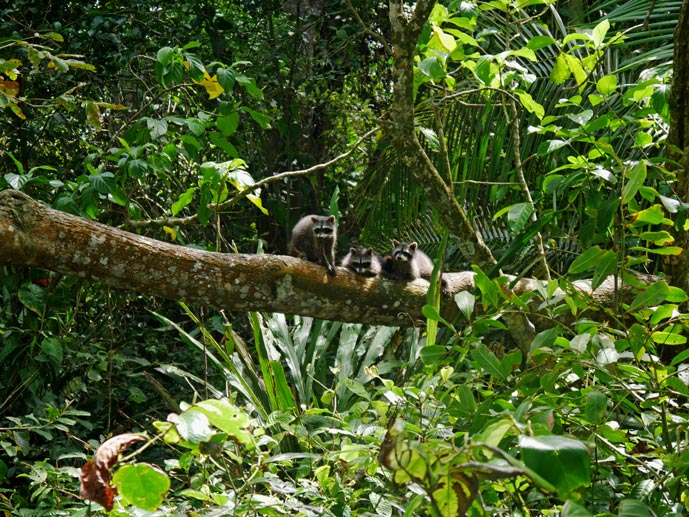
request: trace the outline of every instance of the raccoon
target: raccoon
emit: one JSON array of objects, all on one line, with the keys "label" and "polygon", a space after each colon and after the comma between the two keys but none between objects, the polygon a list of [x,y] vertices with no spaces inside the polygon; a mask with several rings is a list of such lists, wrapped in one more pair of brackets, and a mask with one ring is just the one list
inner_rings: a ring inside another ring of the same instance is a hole
[{"label": "raccoon", "polygon": [[307,215],[301,218],[293,228],[288,251],[289,255],[309,260],[320,264],[327,268],[329,274],[336,275],[335,263],[335,253],[337,234],[337,224],[334,216]]},{"label": "raccoon", "polygon": [[356,248],[352,247],[347,255],[342,259],[341,266],[344,267],[357,274],[368,277],[376,277],[382,272],[382,265],[381,258],[374,251],[371,247],[365,248],[360,247]]},{"label": "raccoon", "polygon": [[411,280],[421,277],[427,279],[431,277],[434,265],[430,258],[423,252],[417,248],[417,242],[407,243],[403,243],[396,240],[392,240],[393,249],[390,255],[386,256],[384,267],[385,272],[390,278],[398,280],[406,279]]}]

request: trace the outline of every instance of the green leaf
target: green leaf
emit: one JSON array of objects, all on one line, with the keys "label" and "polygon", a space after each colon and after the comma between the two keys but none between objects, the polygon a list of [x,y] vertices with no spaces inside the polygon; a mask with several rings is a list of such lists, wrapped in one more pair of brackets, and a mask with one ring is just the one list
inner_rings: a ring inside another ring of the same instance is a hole
[{"label": "green leaf", "polygon": [[101,194],[106,194],[114,192],[116,188],[116,181],[113,173],[109,172],[102,172],[104,173],[93,175],[88,177],[88,179],[91,184],[96,191]]},{"label": "green leaf", "polygon": [[604,19],[592,30],[591,38],[597,48],[601,47],[604,39],[610,27],[610,22],[608,19]]},{"label": "green leaf", "polygon": [[682,345],[687,342],[687,338],[683,335],[672,332],[656,331],[651,334],[651,339],[656,343],[664,345]]},{"label": "green leaf", "polygon": [[606,395],[599,391],[592,391],[587,394],[584,415],[588,422],[592,424],[597,425],[604,423],[606,421],[607,411],[607,404],[608,400]]},{"label": "green leaf", "polygon": [[574,114],[570,114],[566,116],[578,125],[582,125],[589,121],[593,116],[593,110],[588,109],[581,112]]},{"label": "green leaf", "polygon": [[552,348],[560,332],[558,327],[553,327],[553,328],[542,331],[535,336],[530,346],[530,352],[533,352],[543,347]]},{"label": "green leaf", "polygon": [[548,46],[554,44],[556,44],[556,40],[552,36],[538,35],[540,36],[535,36],[531,38],[528,42],[526,46],[533,50],[537,50]]},{"label": "green leaf", "polygon": [[181,194],[176,202],[172,204],[171,208],[171,212],[174,217],[185,207],[189,205],[193,201],[194,195],[197,190],[197,187],[190,187],[185,193]]},{"label": "green leaf", "polygon": [[481,431],[473,436],[473,441],[476,443],[489,445],[494,447],[498,447],[500,443],[508,432],[514,425],[512,420],[505,418],[503,418],[496,421],[494,421],[485,426]]},{"label": "green leaf", "polygon": [[454,300],[463,316],[468,320],[470,320],[474,310],[475,304],[475,296],[471,293],[467,291],[462,291],[454,295]]},{"label": "green leaf", "polygon": [[564,54],[567,65],[575,80],[580,89],[584,87],[588,79],[588,75],[583,66],[581,61],[576,57],[569,54]]},{"label": "green leaf", "polygon": [[607,250],[600,258],[599,262],[596,264],[592,281],[592,288],[594,290],[602,284],[608,276],[615,271],[617,264],[617,254],[611,250]]},{"label": "green leaf", "polygon": [[531,95],[521,90],[514,90],[514,92],[518,97],[522,105],[526,110],[535,115],[540,119],[542,119],[545,113],[545,109],[542,105],[535,101]]},{"label": "green leaf", "polygon": [[222,116],[218,118],[216,122],[216,126],[220,131],[223,137],[228,137],[235,133],[239,123],[239,113],[235,111],[226,116]]},{"label": "green leaf", "polygon": [[112,478],[112,484],[117,487],[118,491],[128,503],[144,510],[151,511],[155,511],[162,502],[165,494],[170,489],[170,481],[167,475],[157,468],[147,464],[140,464],[136,465],[125,465],[119,468]]},{"label": "green leaf", "polygon": [[476,266],[471,266],[475,273],[474,281],[481,293],[482,301],[484,308],[491,307],[498,308],[498,298],[499,300],[498,288],[492,280]]},{"label": "green leaf", "polygon": [[442,358],[446,356],[447,350],[444,346],[436,345],[428,345],[421,348],[420,355],[421,359],[425,365],[430,365],[435,364],[442,360]]},{"label": "green leaf", "polygon": [[647,170],[645,162],[641,161],[634,165],[629,172],[629,178],[624,187],[622,194],[622,203],[627,204],[632,200],[640,188],[646,180]]},{"label": "green leaf", "polygon": [[210,427],[208,417],[202,412],[191,408],[178,415],[174,413],[168,417],[168,420],[175,424],[177,431],[182,438],[184,440],[194,444],[209,440],[215,433]]},{"label": "green leaf", "polygon": [[595,268],[603,252],[599,246],[593,246],[587,250],[574,260],[568,269],[568,274],[575,275],[589,271]]},{"label": "green leaf", "polygon": [[437,57],[428,57],[418,64],[418,68],[423,74],[435,81],[441,80],[446,74],[446,73]]},{"label": "green leaf", "polygon": [[597,81],[596,86],[598,92],[604,95],[608,95],[612,93],[616,90],[618,85],[616,76],[614,74],[610,74],[603,77]]},{"label": "green leaf", "polygon": [[480,368],[485,372],[492,376],[502,380],[507,380],[508,372],[505,372],[502,365],[495,354],[491,351],[488,348],[485,344],[481,343],[471,352],[471,356]]},{"label": "green leaf", "polygon": [[271,129],[271,117],[267,115],[251,109],[245,106],[244,106],[239,109],[249,114],[254,121],[263,129]]},{"label": "green leaf", "polygon": [[652,517],[656,514],[652,512],[646,504],[638,500],[632,499],[622,499],[619,504],[617,515],[620,517]]},{"label": "green leaf", "polygon": [[427,304],[423,306],[422,311],[423,315],[430,320],[443,323],[445,325],[450,328],[454,328],[451,323],[446,320],[441,316],[436,308],[433,305]]},{"label": "green leaf", "polygon": [[20,302],[28,309],[42,317],[45,309],[46,299],[45,290],[39,286],[34,284],[28,284],[30,285],[22,286],[18,291],[18,297]]},{"label": "green leaf", "polygon": [[635,213],[632,218],[633,222],[635,226],[648,224],[655,225],[663,223],[665,217],[661,205],[656,204],[648,208]]},{"label": "green leaf", "polygon": [[556,59],[555,63],[550,73],[550,79],[556,84],[560,85],[571,76],[571,71],[566,58],[564,54],[559,54]]},{"label": "green leaf", "polygon": [[246,445],[253,444],[253,436],[247,429],[251,422],[250,416],[231,403],[226,399],[212,399],[197,403],[192,407],[196,410],[204,414],[214,426]]},{"label": "green leaf", "polygon": [[592,514],[583,506],[570,500],[569,500],[563,505],[560,517],[592,517]]},{"label": "green leaf", "polygon": [[59,339],[46,337],[41,342],[41,351],[47,358],[51,359],[51,362],[58,366],[62,364],[64,356],[64,351],[62,343]]},{"label": "green leaf", "polygon": [[164,66],[168,66],[172,61],[176,52],[170,47],[164,47],[157,51],[157,58],[160,63]]},{"label": "green leaf", "polygon": [[658,305],[667,299],[670,290],[668,285],[663,279],[651,285],[638,295],[635,298],[630,306],[629,311],[633,312],[643,307],[646,307]]},{"label": "green leaf", "polygon": [[591,481],[590,460],[588,449],[585,444],[575,439],[556,435],[547,435],[545,436],[520,436],[519,445],[524,463],[542,477],[547,480],[555,486],[559,494],[563,499],[581,487],[589,485]]}]

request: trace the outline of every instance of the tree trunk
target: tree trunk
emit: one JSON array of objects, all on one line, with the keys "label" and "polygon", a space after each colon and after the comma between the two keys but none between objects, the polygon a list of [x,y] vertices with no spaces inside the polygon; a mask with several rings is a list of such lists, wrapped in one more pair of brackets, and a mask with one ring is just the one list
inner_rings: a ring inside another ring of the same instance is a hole
[{"label": "tree trunk", "polygon": [[[677,177],[675,184],[675,191],[680,200],[685,203],[689,201],[689,0],[684,0],[675,32],[674,45],[673,78],[670,97],[670,130],[668,140],[668,157],[679,164],[679,168],[671,163],[668,169],[676,169]],[[689,292],[689,257],[686,251],[680,255],[664,257],[663,270],[669,277],[671,284]],[[675,244],[681,246],[685,250],[689,250],[689,233],[681,227],[674,230]]]}]

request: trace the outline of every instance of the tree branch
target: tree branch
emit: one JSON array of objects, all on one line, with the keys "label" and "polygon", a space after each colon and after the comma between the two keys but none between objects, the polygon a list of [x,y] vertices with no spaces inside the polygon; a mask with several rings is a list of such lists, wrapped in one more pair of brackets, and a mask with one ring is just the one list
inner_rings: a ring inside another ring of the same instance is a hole
[{"label": "tree branch", "polygon": [[[18,190],[0,191],[0,265],[15,265],[41,268],[94,281],[144,294],[235,311],[277,312],[338,321],[406,327],[424,323],[423,309],[429,284],[421,279],[410,282],[395,281],[382,278],[364,278],[339,267],[336,277],[328,275],[324,267],[289,256],[272,255],[228,254],[202,251],[151,239],[46,207]],[[609,307],[615,287],[622,282],[611,277],[593,293],[589,281],[584,280],[572,283],[574,289],[592,297],[592,303]],[[473,271],[443,274],[449,294],[475,289]],[[539,331],[567,321],[565,315],[556,320],[547,315],[548,307],[539,297],[532,297],[534,320]],[[544,282],[532,279],[508,279],[515,282],[512,292],[518,295],[538,290],[545,291]],[[451,296],[445,294],[441,301],[441,314],[447,321],[458,321],[459,311]],[[659,278],[638,275],[639,282],[649,284]],[[504,311],[502,316],[509,320],[520,313]],[[627,299],[636,293],[626,284]],[[586,316],[595,319],[596,314],[607,315],[600,311]],[[559,290],[554,296],[565,296]],[[475,316],[481,314],[478,304]]]}]

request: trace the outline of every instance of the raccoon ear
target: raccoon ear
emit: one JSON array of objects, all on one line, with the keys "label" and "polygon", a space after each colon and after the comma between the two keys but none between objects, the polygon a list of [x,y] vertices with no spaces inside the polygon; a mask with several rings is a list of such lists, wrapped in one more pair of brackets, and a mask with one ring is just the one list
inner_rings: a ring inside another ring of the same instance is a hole
[{"label": "raccoon ear", "polygon": [[370,254],[371,255],[373,254],[373,250],[372,247],[369,247],[365,250],[366,254]]},{"label": "raccoon ear", "polygon": [[333,222],[335,222],[335,217],[336,216],[332,215],[328,217],[328,221]]},{"label": "raccoon ear", "polygon": [[311,221],[314,223],[318,221],[318,216],[314,215],[311,216]]},{"label": "raccoon ear", "polygon": [[392,243],[393,247],[397,247],[400,243],[398,240],[394,239],[393,238]]},{"label": "raccoon ear", "polygon": [[354,253],[356,252],[356,248],[354,247],[350,247],[350,253]]},{"label": "raccoon ear", "polygon": [[417,247],[417,242],[413,242],[409,244],[409,247],[413,250],[415,250]]}]

